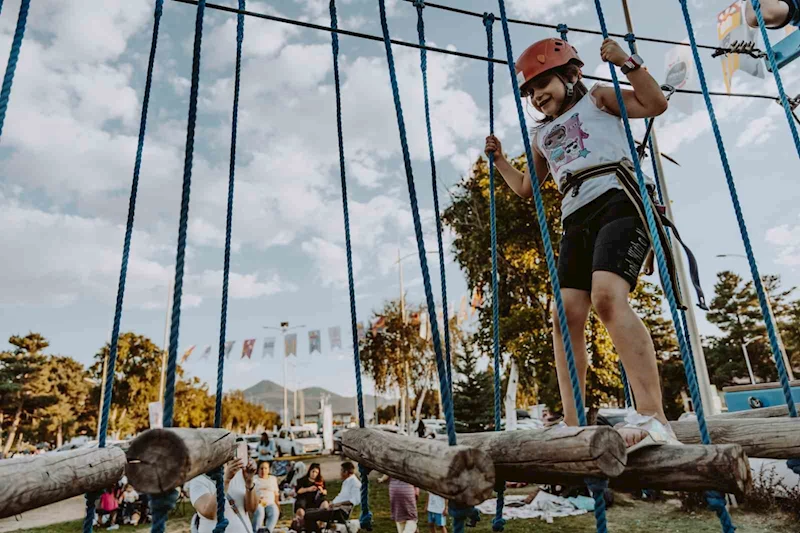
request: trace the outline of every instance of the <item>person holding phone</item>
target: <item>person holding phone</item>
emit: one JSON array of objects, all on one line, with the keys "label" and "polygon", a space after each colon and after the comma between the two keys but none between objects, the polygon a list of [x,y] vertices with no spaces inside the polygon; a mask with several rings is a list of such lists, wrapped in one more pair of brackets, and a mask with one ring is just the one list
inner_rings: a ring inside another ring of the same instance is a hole
[{"label": "person holding phone", "polygon": [[[225,517],[228,521],[227,533],[253,533],[252,525],[248,515],[254,513],[258,506],[258,497],[255,488],[254,476],[256,471],[256,462],[249,458],[246,443],[242,442],[237,446],[236,458],[225,464],[224,471],[224,488],[226,497],[225,512]],[[196,477],[188,482],[187,486],[191,502],[197,514],[192,518],[191,529],[192,533],[212,533],[217,523],[217,511],[216,488],[215,483],[209,476],[204,474]]]}]

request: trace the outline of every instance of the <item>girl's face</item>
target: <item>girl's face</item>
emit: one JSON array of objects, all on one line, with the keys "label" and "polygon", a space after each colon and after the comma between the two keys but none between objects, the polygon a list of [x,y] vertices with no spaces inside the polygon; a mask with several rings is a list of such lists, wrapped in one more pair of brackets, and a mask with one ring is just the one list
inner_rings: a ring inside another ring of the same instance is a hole
[{"label": "girl's face", "polygon": [[262,478],[266,478],[269,476],[270,468],[269,464],[265,463],[261,464],[258,471],[258,475]]},{"label": "girl's face", "polygon": [[559,77],[551,73],[547,73],[531,80],[525,87],[525,95],[529,98],[531,103],[537,111],[547,116],[552,117],[556,116],[561,108],[566,97],[566,89],[565,85]]},{"label": "girl's face", "polygon": [[309,471],[309,479],[311,480],[315,480],[318,478],[319,474],[319,470],[318,468],[314,468]]}]

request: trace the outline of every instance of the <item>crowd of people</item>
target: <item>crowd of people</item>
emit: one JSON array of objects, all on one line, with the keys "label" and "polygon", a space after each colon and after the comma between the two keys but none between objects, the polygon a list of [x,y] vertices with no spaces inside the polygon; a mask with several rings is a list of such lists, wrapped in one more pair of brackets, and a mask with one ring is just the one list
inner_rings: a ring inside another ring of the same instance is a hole
[{"label": "crowd of people", "polygon": [[109,530],[119,529],[120,525],[140,525],[151,521],[149,502],[147,495],[138,493],[127,481],[127,477],[123,477],[117,484],[104,490],[95,501],[95,527],[104,527]]},{"label": "crowd of people", "polygon": [[[224,466],[225,518],[228,522],[227,533],[273,533],[280,517],[280,504],[293,501],[293,513],[289,530],[296,532],[319,533],[329,525],[338,524],[347,527],[354,509],[361,503],[361,481],[356,474],[354,464],[348,461],[342,463],[340,469],[341,489],[335,497],[330,498],[320,463],[311,463],[306,470],[304,463],[298,462],[288,465],[273,462],[275,451],[274,445],[265,433],[256,448],[256,459],[235,458]],[[217,524],[217,502],[215,482],[207,475],[201,475],[188,482],[186,489],[196,513],[192,519],[191,533],[212,533]],[[388,482],[392,521],[396,522],[398,533],[415,533],[418,527],[417,501],[420,490],[400,480],[383,476],[378,482]],[[446,533],[447,500],[434,494],[428,494],[427,507],[427,521],[431,533]],[[275,474],[286,476],[280,482]]]}]

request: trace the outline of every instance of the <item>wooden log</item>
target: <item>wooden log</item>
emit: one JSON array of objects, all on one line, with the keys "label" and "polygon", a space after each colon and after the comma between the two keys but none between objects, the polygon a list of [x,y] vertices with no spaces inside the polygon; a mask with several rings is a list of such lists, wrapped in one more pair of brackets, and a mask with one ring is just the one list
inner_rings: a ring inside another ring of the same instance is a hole
[{"label": "wooden log", "polygon": [[234,458],[235,454],[235,435],[227,430],[214,428],[197,429],[179,428],[166,428],[146,431],[133,440],[128,450],[126,474],[130,483],[137,491],[150,494],[160,494],[176,488],[197,476],[208,472]]},{"label": "wooden log", "polygon": [[[789,417],[788,408],[785,404],[780,406],[776,406],[743,411],[727,412],[707,417],[707,420],[740,419],[751,418],[772,418]],[[800,403],[796,403],[795,405],[798,412],[800,412]]]},{"label": "wooden log", "polygon": [[118,447],[107,448],[81,449],[0,461],[0,518],[10,517],[27,511],[89,492],[99,491],[115,484],[122,478],[126,464],[125,453]]},{"label": "wooden log", "polygon": [[628,463],[624,472],[619,477],[609,480],[612,487],[627,489],[659,489],[673,491],[696,491],[715,490],[725,493],[730,493],[740,497],[745,495],[752,486],[751,472],[747,458],[740,445],[723,444],[710,446],[694,445],[667,445],[644,448],[628,456]]},{"label": "wooden log", "polygon": [[[739,444],[748,457],[783,459],[800,457],[800,419],[784,418],[762,419],[712,419],[706,420],[713,444]],[[682,421],[670,423],[680,441],[685,444],[701,444],[699,429],[696,421]]]},{"label": "wooden log", "polygon": [[497,477],[506,481],[521,481],[533,483],[558,483],[566,476],[616,477],[624,471],[627,460],[624,440],[612,427],[594,426],[480,433],[460,436],[459,443],[485,451],[493,460]]},{"label": "wooden log", "polygon": [[352,429],[344,433],[342,439],[342,450],[344,455],[366,467],[465,505],[477,505],[491,496],[495,481],[495,471],[491,458],[482,451],[462,445],[448,446],[447,442],[397,435],[375,429]]}]

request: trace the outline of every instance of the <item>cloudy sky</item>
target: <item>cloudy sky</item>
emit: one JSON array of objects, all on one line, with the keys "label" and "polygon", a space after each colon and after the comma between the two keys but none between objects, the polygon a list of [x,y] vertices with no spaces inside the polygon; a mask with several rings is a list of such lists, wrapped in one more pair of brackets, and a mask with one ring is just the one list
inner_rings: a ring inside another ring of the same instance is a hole
[{"label": "cloudy sky", "polygon": [[[33,3],[0,148],[0,313],[0,338],[36,330],[51,340],[51,350],[88,363],[110,333],[153,17],[153,0],[40,0]],[[226,371],[226,389],[247,387],[262,379],[282,380],[281,358],[260,358],[264,326],[301,325],[296,374],[299,386],[319,385],[347,395],[354,391],[349,345],[349,314],[329,34],[248,17],[245,28],[228,333],[237,343]],[[349,179],[359,320],[399,292],[396,256],[414,253],[415,245],[383,44],[341,37],[345,144]],[[168,281],[173,274],[184,153],[195,7],[166,0],[161,26],[122,326],[163,342]],[[235,15],[206,10],[180,346],[217,344],[235,52]],[[717,97],[714,101],[762,273],[780,273],[786,285],[800,285],[800,239],[798,162],[781,108],[771,101]],[[704,289],[711,294],[715,272],[725,267],[748,275],[744,258],[716,259],[716,254],[742,254],[743,249],[702,98],[694,98],[694,111],[687,115],[671,109],[658,123],[661,148],[681,163],[666,170],[679,229],[699,258]],[[485,63],[434,54],[428,60],[440,197],[448,202],[447,188],[461,180],[480,151],[489,125]],[[418,51],[394,48],[428,248],[435,249],[429,167],[423,115]],[[485,54],[485,35],[480,19],[426,9],[428,44]],[[511,16],[596,29],[594,3],[586,0],[507,0]],[[682,41],[686,33],[678,2],[630,1],[638,33]],[[327,0],[248,1],[248,9],[329,25]],[[512,154],[522,151],[507,69],[497,68],[498,134]],[[376,0],[341,0],[340,27],[380,35]],[[716,43],[715,16],[728,1],[691,0],[699,42]],[[416,42],[416,11],[406,1],[388,1],[393,37]],[[584,72],[608,76],[607,66],[599,63],[599,37],[574,33],[570,35],[587,64]],[[0,21],[0,55],[7,57],[20,0],[6,0]],[[413,256],[403,263],[409,301],[423,300],[418,261]],[[666,45],[643,43],[640,51],[653,73],[663,78]],[[512,26],[514,52],[553,33],[528,26]],[[457,302],[466,290],[462,273],[447,253],[449,300]],[[734,90],[774,93],[774,82],[737,74]],[[186,365],[190,373],[213,382],[216,366],[194,355]],[[624,21],[617,0],[604,1],[609,28],[624,33]],[[723,89],[720,63],[705,52],[703,61],[714,89]],[[323,355],[308,356],[307,330],[323,330]],[[330,352],[327,327],[342,326],[346,350]],[[459,0],[458,6],[481,12],[498,8],[491,0]],[[258,338],[253,360],[239,360],[242,339]],[[793,65],[783,71],[787,88],[798,88],[800,71]],[[495,28],[497,55],[504,55],[500,24]],[[704,334],[715,330],[700,316]]]}]

